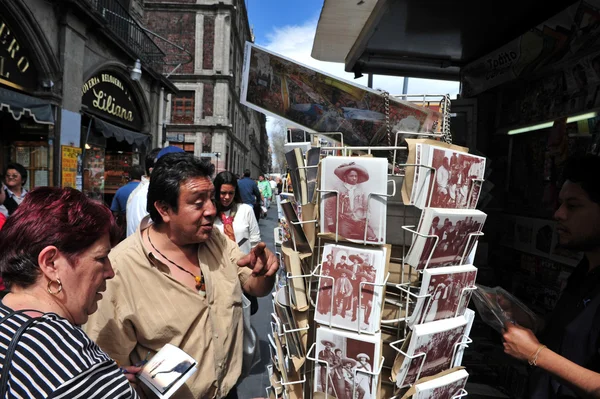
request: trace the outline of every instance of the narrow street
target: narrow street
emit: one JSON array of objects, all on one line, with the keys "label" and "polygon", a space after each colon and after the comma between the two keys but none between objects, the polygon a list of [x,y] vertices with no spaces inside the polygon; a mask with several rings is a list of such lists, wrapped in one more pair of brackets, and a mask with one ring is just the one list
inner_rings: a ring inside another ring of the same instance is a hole
[{"label": "narrow street", "polygon": [[[266,396],[266,388],[270,385],[267,370],[267,365],[270,364],[270,356],[269,345],[267,336],[271,333],[270,321],[273,310],[271,295],[258,299],[259,305],[258,312],[252,316],[252,324],[256,331],[259,338],[261,357],[261,363],[254,368],[249,376],[244,379],[238,386],[238,395],[240,399],[262,398]],[[267,218],[261,219],[259,222],[261,237],[271,251],[275,252],[273,231],[277,224],[277,208],[276,204],[272,204],[268,212]]]}]

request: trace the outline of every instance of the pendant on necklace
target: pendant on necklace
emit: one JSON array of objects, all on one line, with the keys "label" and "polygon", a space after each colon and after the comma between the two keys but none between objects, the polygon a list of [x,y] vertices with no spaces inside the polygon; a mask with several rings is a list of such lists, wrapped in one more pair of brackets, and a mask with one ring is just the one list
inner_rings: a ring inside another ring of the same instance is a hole
[{"label": "pendant on necklace", "polygon": [[196,285],[196,289],[197,289],[199,294],[204,297],[206,296],[206,288],[203,276],[195,276]]}]

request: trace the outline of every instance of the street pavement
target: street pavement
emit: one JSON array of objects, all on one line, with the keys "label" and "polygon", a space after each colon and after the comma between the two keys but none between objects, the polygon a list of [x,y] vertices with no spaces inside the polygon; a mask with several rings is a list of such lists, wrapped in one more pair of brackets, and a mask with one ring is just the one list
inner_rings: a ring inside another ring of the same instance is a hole
[{"label": "street pavement", "polygon": [[[270,321],[273,310],[272,299],[272,295],[261,298],[258,298],[259,308],[257,312],[252,316],[251,321],[259,339],[259,345],[261,353],[261,362],[251,372],[251,374],[241,381],[238,386],[238,398],[243,399],[262,398],[266,397],[266,393],[265,389],[270,385],[267,370],[267,365],[271,364],[268,336],[271,332]],[[273,231],[278,225],[276,204],[272,204],[267,214],[267,218],[264,218],[259,221],[259,226],[262,240],[271,251],[275,252]]]}]

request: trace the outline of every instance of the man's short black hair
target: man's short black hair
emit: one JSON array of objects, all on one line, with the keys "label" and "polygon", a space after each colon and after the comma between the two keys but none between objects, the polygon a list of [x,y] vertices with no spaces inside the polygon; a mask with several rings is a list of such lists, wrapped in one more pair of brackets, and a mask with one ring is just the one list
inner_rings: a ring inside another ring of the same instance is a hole
[{"label": "man's short black hair", "polygon": [[130,168],[129,172],[129,176],[130,180],[141,180],[141,178],[144,174],[144,170],[141,165],[135,165]]},{"label": "man's short black hair", "polygon": [[586,192],[592,201],[600,204],[600,183],[598,185],[600,173],[600,157],[590,154],[583,156],[576,156],[569,158],[565,167],[563,177],[565,181],[568,180],[574,183],[579,183]]},{"label": "man's short black hair", "polygon": [[18,163],[14,162],[15,163],[9,163],[6,168],[6,173],[9,169],[13,169],[16,170],[21,176],[23,186],[26,183],[28,175],[27,171],[24,166]]},{"label": "man's short black hair", "polygon": [[159,201],[171,207],[175,213],[178,211],[178,203],[181,185],[191,178],[205,177],[210,178],[214,171],[214,166],[189,153],[178,152],[166,154],[159,159],[154,166],[148,191],[147,204],[147,210],[156,225],[163,223],[162,217],[155,206],[155,202]]},{"label": "man's short black hair", "polygon": [[145,170],[146,176],[150,176],[150,169],[154,167],[156,157],[162,148],[157,147],[148,152],[148,153],[145,158]]},{"label": "man's short black hair", "polygon": [[249,169],[245,169],[244,172],[244,177],[250,177],[251,175],[251,171]]}]

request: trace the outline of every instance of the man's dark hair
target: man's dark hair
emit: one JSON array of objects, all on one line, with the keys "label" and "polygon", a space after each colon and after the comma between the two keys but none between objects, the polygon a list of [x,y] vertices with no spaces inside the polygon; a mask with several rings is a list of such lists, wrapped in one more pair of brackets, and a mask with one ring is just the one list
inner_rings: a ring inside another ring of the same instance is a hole
[{"label": "man's dark hair", "polygon": [[244,172],[244,177],[250,177],[251,175],[251,171],[249,169],[245,169]]},{"label": "man's dark hair", "polygon": [[146,176],[150,176],[150,169],[154,167],[156,157],[157,157],[162,148],[155,148],[148,152],[148,153],[145,158],[145,163],[144,168],[145,166],[145,172]]},{"label": "man's dark hair", "polygon": [[18,163],[9,163],[6,168],[6,173],[9,169],[13,169],[17,171],[21,176],[22,180],[22,184],[25,185],[28,175],[27,171],[24,166]]},{"label": "man's dark hair", "polygon": [[600,184],[598,184],[600,173],[600,157],[590,154],[583,156],[575,156],[570,158],[565,166],[563,179],[575,183],[579,183],[586,192],[592,201],[600,204]]},{"label": "man's dark hair", "polygon": [[214,166],[209,163],[203,161],[192,154],[178,152],[180,153],[170,153],[163,156],[157,161],[152,172],[147,199],[147,210],[155,224],[162,224],[163,220],[155,206],[155,202],[159,201],[171,207],[174,212],[178,212],[178,203],[180,191],[180,186],[185,183],[188,179],[205,177],[210,178],[214,171]]},{"label": "man's dark hair", "polygon": [[129,176],[130,180],[141,180],[141,178],[144,174],[144,170],[141,165],[135,165],[130,168],[129,172]]}]

